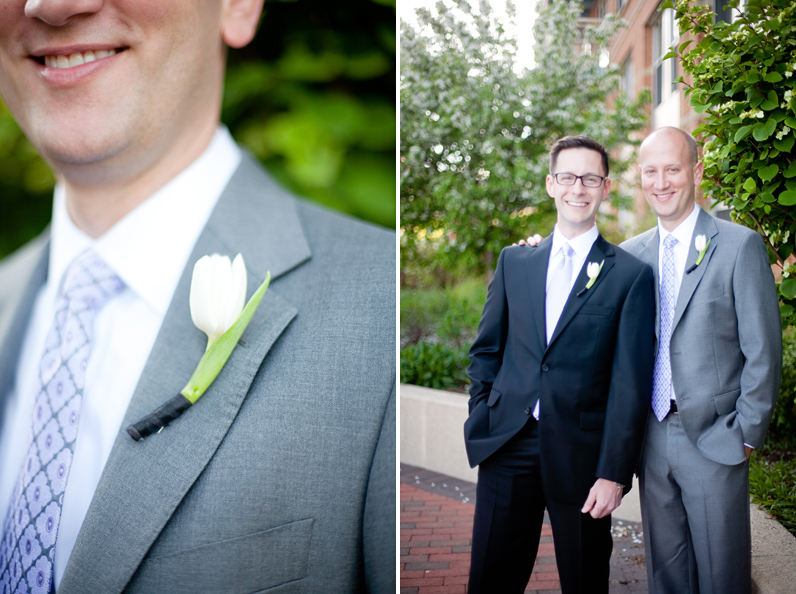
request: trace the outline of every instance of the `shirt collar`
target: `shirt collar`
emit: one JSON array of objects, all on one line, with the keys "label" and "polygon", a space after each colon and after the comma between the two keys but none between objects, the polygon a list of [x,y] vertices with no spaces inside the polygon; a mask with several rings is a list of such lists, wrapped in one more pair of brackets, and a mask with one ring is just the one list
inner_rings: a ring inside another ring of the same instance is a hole
[{"label": "shirt collar", "polygon": [[659,219],[658,223],[660,246],[663,246],[663,241],[669,234],[673,235],[678,242],[678,245],[690,245],[692,236],[699,216],[700,207],[694,204],[693,209],[686,219],[681,222],[674,231],[669,232],[662,226]]},{"label": "shirt collar", "polygon": [[67,211],[64,188],[60,185],[55,188],[47,292],[47,298],[55,299],[61,279],[68,266],[86,249],[93,248],[136,295],[142,299],[161,317],[165,314],[192,250],[218,199],[241,160],[241,152],[225,127],[220,125],[207,149],[190,165],[96,240],[91,238],[74,225]]},{"label": "shirt collar", "polygon": [[558,225],[556,225],[553,234],[553,240],[551,250],[551,256],[556,256],[563,245],[567,242],[572,247],[577,257],[582,260],[586,258],[599,234],[597,227],[594,225],[587,231],[572,239],[567,239],[560,231]]}]

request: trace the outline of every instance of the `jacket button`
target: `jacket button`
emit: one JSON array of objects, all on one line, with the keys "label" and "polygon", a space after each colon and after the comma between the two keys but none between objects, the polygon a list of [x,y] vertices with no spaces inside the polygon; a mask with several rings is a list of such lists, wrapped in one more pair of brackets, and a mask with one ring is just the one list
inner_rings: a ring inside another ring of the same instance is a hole
[{"label": "jacket button", "polygon": [[549,370],[549,366],[547,364],[543,364],[541,368],[543,372],[544,370],[545,372]]},{"label": "jacket button", "polygon": [[531,409],[528,407],[526,407],[524,411],[526,415],[530,415]]}]

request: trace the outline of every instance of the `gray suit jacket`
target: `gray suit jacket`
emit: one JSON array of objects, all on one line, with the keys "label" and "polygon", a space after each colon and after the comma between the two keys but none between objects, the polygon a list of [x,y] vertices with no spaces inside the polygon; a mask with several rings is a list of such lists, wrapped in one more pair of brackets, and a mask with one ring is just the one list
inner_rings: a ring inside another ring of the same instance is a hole
[{"label": "gray suit jacket", "polygon": [[[744,442],[756,448],[762,445],[778,394],[782,362],[780,317],[775,285],[764,243],[759,234],[743,226],[716,219],[700,209],[693,237],[702,234],[711,240],[702,262],[690,273],[684,274],[675,308],[670,350],[673,382],[682,424],[689,439],[707,458],[722,464],[739,464],[745,460]],[[659,233],[656,227],[620,245],[625,249],[653,267],[655,278],[656,304],[659,303],[659,276],[658,265]],[[686,263],[686,272],[696,262],[698,255],[692,241]],[[659,306],[656,306],[656,338],[659,332]]]},{"label": "gray suit jacket", "polygon": [[[68,563],[58,594],[111,593],[394,592],[395,580],[395,236],[390,232],[340,216],[295,199],[268,177],[250,158],[245,157],[199,238],[140,379]],[[219,377],[195,405],[160,433],[135,443],[123,429],[180,391],[204,352],[206,337],[192,324],[188,304],[192,266],[199,257],[213,252],[245,255],[250,295],[270,270],[272,281],[259,308]],[[14,378],[19,348],[37,289],[46,281],[48,240],[45,235],[0,264],[0,410]]]}]

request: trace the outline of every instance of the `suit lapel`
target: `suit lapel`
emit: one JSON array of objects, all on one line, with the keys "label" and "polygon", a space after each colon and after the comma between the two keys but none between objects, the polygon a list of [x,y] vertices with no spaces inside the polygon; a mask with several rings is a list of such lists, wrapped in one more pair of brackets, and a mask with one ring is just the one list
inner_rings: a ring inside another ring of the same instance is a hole
[{"label": "suit lapel", "polygon": [[[594,243],[581,269],[563,310],[547,348],[551,347],[558,337],[582,307],[591,297],[609,273],[615,262],[614,258],[615,254],[613,247],[599,235]],[[581,293],[589,281],[587,273],[587,267],[590,262],[604,263],[598,277],[592,287]]]},{"label": "suit lapel", "polygon": [[[546,345],[545,299],[546,293],[547,271],[552,245],[552,234],[538,244],[537,248],[530,250],[529,259],[529,264],[526,268],[526,280],[528,287],[531,307],[533,318],[537,331],[540,347],[540,352],[544,352]],[[543,278],[543,282],[538,281]]]},{"label": "suit lapel", "polygon": [[655,335],[657,340],[659,333],[660,319],[659,315],[660,291],[659,266],[659,253],[660,237],[657,225],[654,230],[645,241],[641,250],[638,254],[638,258],[652,267],[654,275],[655,307]]},{"label": "suit lapel", "polygon": [[[695,290],[703,276],[708,266],[712,255],[716,248],[718,229],[710,215],[700,208],[696,225],[692,237],[691,244],[688,248],[688,253],[683,276],[676,304],[672,329],[676,328]],[[686,272],[695,264],[698,257],[698,253],[694,246],[694,239],[699,235],[704,235],[710,240],[710,244],[701,263],[689,273]]]},{"label": "suit lapel", "polygon": [[[191,486],[204,469],[231,426],[268,351],[296,315],[298,310],[278,295],[278,278],[308,259],[311,254],[299,221],[294,199],[260,171],[258,166],[245,156],[200,237],[182,277],[133,396],[68,563],[58,592],[121,592]],[[257,289],[269,269],[273,280],[258,309],[221,373],[200,400],[178,419],[160,433],[134,443],[124,428],[178,393],[189,378],[204,351],[206,338],[191,322],[188,303],[193,264],[203,255],[216,252],[232,255],[241,252],[247,264],[249,297]]]},{"label": "suit lapel", "polygon": [[0,427],[3,426],[5,409],[4,400],[13,386],[22,344],[36,298],[39,291],[46,281],[49,261],[49,235],[46,231],[40,238],[26,248],[26,252],[17,254],[18,261],[14,265],[19,271],[9,283],[7,294],[3,296],[0,312]]}]

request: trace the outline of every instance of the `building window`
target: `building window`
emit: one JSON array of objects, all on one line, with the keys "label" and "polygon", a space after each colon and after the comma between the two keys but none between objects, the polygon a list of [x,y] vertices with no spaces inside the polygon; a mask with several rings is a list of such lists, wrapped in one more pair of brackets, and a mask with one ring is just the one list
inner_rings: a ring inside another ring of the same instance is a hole
[{"label": "building window", "polygon": [[629,54],[622,64],[622,73],[620,81],[620,91],[624,93],[627,97],[632,98],[635,96],[634,72],[633,67],[632,54]]},{"label": "building window", "polygon": [[713,0],[714,4],[714,19],[716,23],[723,22],[730,24],[734,22],[745,8],[746,0],[740,0],[737,9],[728,8],[724,8],[729,2],[729,0]]},{"label": "building window", "polygon": [[627,2],[627,0],[617,0],[616,9],[616,14],[619,15],[622,11]]},{"label": "building window", "polygon": [[675,19],[675,13],[673,9],[667,8],[662,13],[653,27],[653,52],[654,86],[653,92],[654,98],[654,105],[657,106],[667,99],[676,88],[675,80],[677,76],[677,70],[676,59],[672,58],[666,60],[662,59],[671,49],[675,47],[679,36]]}]

